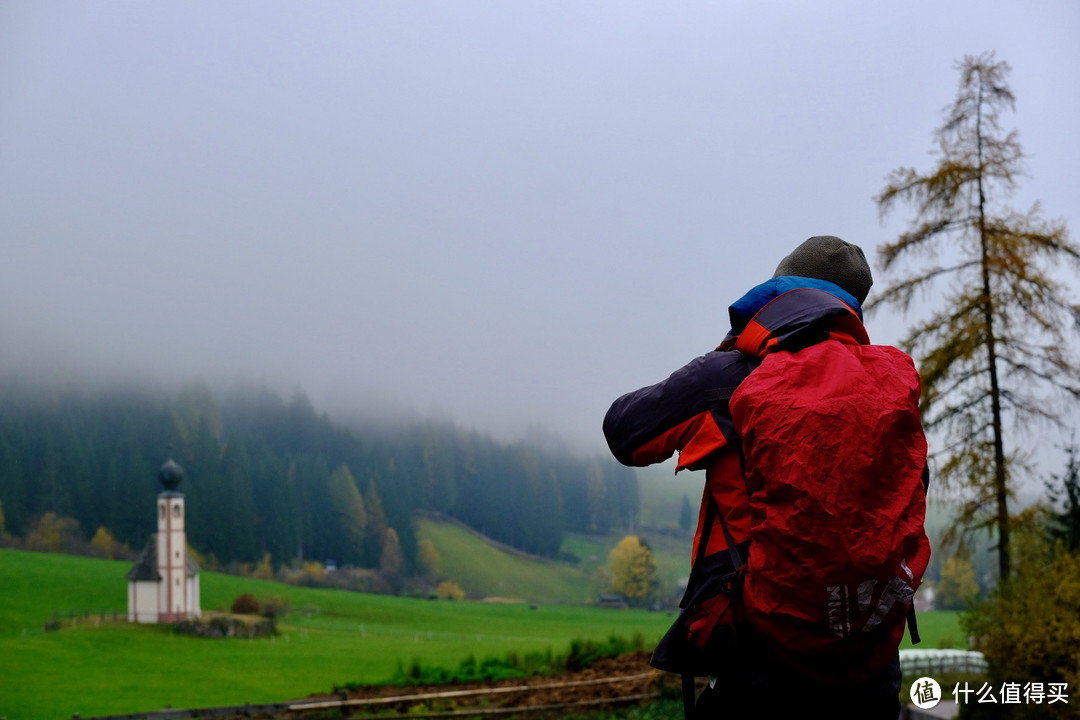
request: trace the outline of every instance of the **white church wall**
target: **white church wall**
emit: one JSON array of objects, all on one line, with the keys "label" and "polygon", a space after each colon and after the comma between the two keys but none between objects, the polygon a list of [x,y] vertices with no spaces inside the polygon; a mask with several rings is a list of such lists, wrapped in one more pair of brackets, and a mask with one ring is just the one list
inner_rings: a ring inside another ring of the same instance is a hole
[{"label": "white church wall", "polygon": [[157,623],[159,618],[158,598],[159,583],[152,581],[131,581],[129,585],[128,593],[129,621],[143,623]]}]

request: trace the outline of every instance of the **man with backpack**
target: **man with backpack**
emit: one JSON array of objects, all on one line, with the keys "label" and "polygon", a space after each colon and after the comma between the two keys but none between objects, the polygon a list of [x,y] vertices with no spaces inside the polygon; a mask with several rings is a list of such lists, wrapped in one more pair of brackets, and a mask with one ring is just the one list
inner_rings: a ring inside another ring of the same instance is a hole
[{"label": "man with backpack", "polygon": [[[689,714],[698,717],[781,717],[818,706],[830,717],[896,718],[900,712],[898,647],[907,621],[916,640],[911,601],[929,561],[930,550],[923,526],[927,477],[926,446],[918,410],[919,378],[910,357],[892,347],[871,345],[862,322],[862,305],[873,281],[860,248],[830,235],[809,238],[780,263],[773,278],[757,286],[729,307],[731,330],[719,347],[680,368],[664,381],[621,396],[605,415],[604,432],[614,456],[625,465],[646,467],[679,453],[676,471],[705,469],[705,485],[694,544],[691,576],[679,619],[654,652],[652,665],[683,675]],[[709,685],[694,701],[693,677],[710,677]]]}]

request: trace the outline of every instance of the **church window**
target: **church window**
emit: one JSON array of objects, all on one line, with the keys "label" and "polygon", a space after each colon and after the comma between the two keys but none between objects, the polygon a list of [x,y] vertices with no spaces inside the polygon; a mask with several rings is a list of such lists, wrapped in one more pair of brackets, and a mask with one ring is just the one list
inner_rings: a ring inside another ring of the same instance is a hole
[{"label": "church window", "polygon": [[181,514],[181,509],[179,505],[175,505],[173,509],[173,514],[175,518],[179,518]]}]

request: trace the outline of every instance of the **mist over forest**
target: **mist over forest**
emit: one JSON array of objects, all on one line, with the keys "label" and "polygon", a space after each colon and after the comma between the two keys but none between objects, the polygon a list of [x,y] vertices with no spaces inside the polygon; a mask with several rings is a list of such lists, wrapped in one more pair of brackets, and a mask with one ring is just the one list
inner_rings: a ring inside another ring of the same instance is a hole
[{"label": "mist over forest", "polygon": [[348,422],[319,411],[299,389],[288,396],[251,381],[218,388],[201,381],[173,387],[146,382],[114,384],[42,383],[8,375],[0,384],[0,499],[6,532],[18,538],[33,532],[46,514],[74,519],[84,540],[103,527],[118,541],[138,550],[156,529],[157,470],[170,455],[186,472],[178,491],[186,494],[188,542],[203,556],[221,564],[256,562],[270,555],[274,564],[333,560],[342,565],[380,569],[389,562],[404,575],[416,570],[418,548],[413,521],[418,510],[445,514],[502,543],[538,556],[556,556],[565,531],[601,532],[629,525],[638,514],[638,485],[633,471],[602,455],[586,456],[568,450],[553,434],[535,431],[528,440],[506,442],[443,417],[399,416],[379,418],[358,412]]}]

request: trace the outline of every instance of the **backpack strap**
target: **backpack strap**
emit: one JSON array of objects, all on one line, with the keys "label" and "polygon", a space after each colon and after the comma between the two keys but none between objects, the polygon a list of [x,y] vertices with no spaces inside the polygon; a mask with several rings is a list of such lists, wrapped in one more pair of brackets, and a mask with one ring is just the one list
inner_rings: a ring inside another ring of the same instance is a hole
[{"label": "backpack strap", "polygon": [[[907,622],[909,634],[912,644],[915,645],[920,644],[921,638],[919,633],[914,602],[908,607]],[[928,464],[923,467],[922,479],[924,491],[928,491],[930,481],[929,466]]]},{"label": "backpack strap", "polygon": [[907,620],[908,629],[911,641],[913,645],[919,644],[921,640],[920,634],[919,633],[914,602],[908,607]]},{"label": "backpack strap", "polygon": [[681,676],[682,684],[682,691],[684,710],[684,716],[685,720],[690,720],[693,716],[697,698],[696,693],[696,679],[694,675],[690,674],[684,674]]},{"label": "backpack strap", "polygon": [[710,491],[706,488],[706,505],[703,526],[686,590],[679,606],[684,608],[693,590],[697,585],[705,565],[704,561],[713,526],[718,518],[726,541],[728,553],[734,570],[738,570],[744,563],[743,559],[722,513],[719,509],[715,499]]},{"label": "backpack strap", "polygon": [[[686,591],[680,603],[680,608],[685,607],[698,578],[703,570],[707,546],[714,522],[718,519],[725,538],[733,569],[737,570],[743,566],[744,562],[722,512],[718,508],[716,500],[706,486],[706,507],[703,527]],[[685,720],[692,720],[697,699],[695,675],[688,673],[681,676]]]},{"label": "backpack strap", "polygon": [[[705,515],[697,549],[686,591],[680,603],[680,609],[685,606],[704,566],[704,560],[713,525],[718,517],[724,535],[733,569],[737,570],[743,566],[744,562],[733,537],[711,491],[706,485],[705,491],[706,499]],[[692,720],[696,703],[696,677],[692,674],[683,674],[681,678],[685,720]],[[727,423],[717,422],[729,445],[738,450],[741,467],[743,463],[743,455],[741,443],[735,435],[729,419]],[[724,388],[707,392],[708,400],[726,406],[735,388]],[[761,359],[746,352],[738,351],[746,366],[747,375],[760,364]]]}]

